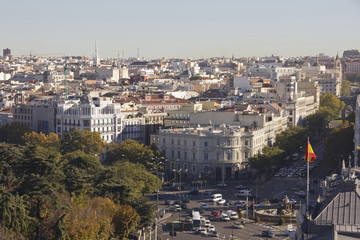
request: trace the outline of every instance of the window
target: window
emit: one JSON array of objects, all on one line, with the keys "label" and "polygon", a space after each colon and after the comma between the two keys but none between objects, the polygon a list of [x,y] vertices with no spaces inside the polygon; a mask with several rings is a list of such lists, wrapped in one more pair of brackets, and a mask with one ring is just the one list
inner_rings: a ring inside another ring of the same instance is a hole
[{"label": "window", "polygon": [[174,144],[174,140],[172,138],[171,140],[171,144],[173,145]]},{"label": "window", "polygon": [[187,164],[184,164],[184,169],[185,171],[189,168],[187,168]]},{"label": "window", "polygon": [[184,152],[184,159],[187,159],[187,152]]},{"label": "window", "polygon": [[206,142],[208,141],[204,142],[204,146],[207,147],[208,146],[208,142]]},{"label": "window", "polygon": [[180,159],[181,157],[181,152],[179,150],[177,153],[178,158]]},{"label": "window", "polygon": [[194,164],[192,167],[192,172],[195,173],[196,171],[196,166]]},{"label": "window", "polygon": [[246,160],[249,156],[248,152],[247,151],[243,152],[245,153],[245,158]]},{"label": "window", "polygon": [[245,146],[248,146],[249,145],[249,141],[247,140],[245,140]]},{"label": "window", "polygon": [[89,120],[83,120],[83,126],[85,127],[89,127],[90,125],[90,124]]},{"label": "window", "polygon": [[196,153],[193,153],[193,160],[197,159],[196,158]]},{"label": "window", "polygon": [[175,169],[175,163],[171,163],[171,169]]},{"label": "window", "polygon": [[174,158],[174,151],[172,149],[171,153],[171,157]]},{"label": "window", "polygon": [[239,160],[239,153],[236,153],[236,159]]},{"label": "window", "polygon": [[193,146],[196,146],[196,142],[194,140],[193,142]]},{"label": "window", "polygon": [[220,153],[217,153],[217,160],[220,160]]},{"label": "window", "polygon": [[204,160],[208,160],[208,153],[204,153]]},{"label": "window", "polygon": [[231,160],[231,153],[227,152],[226,154],[227,156],[227,160]]},{"label": "window", "polygon": [[177,165],[177,170],[180,170],[181,168],[181,164],[179,162]]}]

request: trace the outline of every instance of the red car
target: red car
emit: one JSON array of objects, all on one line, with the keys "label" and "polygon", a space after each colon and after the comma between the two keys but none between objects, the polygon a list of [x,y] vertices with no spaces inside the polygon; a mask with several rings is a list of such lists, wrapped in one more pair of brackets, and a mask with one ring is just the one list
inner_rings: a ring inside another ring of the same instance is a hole
[{"label": "red car", "polygon": [[211,213],[211,215],[215,216],[219,216],[220,212],[216,210],[213,210]]}]

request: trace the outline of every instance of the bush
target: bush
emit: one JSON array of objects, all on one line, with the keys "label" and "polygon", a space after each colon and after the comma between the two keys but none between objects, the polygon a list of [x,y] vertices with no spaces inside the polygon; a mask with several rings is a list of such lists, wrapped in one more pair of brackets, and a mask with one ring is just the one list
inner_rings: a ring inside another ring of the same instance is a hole
[{"label": "bush", "polygon": [[285,223],[285,222],[284,218],[281,217],[278,221],[279,226],[280,225],[284,225]]}]

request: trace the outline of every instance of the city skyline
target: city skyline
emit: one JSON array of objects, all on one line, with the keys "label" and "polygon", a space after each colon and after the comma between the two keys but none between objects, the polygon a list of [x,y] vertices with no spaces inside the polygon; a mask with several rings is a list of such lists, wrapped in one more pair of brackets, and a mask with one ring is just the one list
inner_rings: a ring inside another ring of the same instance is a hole
[{"label": "city skyline", "polygon": [[98,42],[99,56],[103,58],[115,58],[124,51],[125,58],[138,56],[149,59],[168,57],[190,58],[227,57],[242,57],[278,55],[288,57],[315,55],[322,53],[333,56],[347,49],[358,49],[359,32],[354,30],[352,26],[359,21],[360,17],[357,13],[360,8],[360,3],[352,0],[342,1],[320,1],[312,2],[307,0],[299,2],[277,1],[257,1],[253,2],[227,1],[183,1],[179,2],[155,1],[105,1],[100,4],[94,1],[42,1],[30,2],[22,1],[4,3],[1,18],[4,33],[0,43],[2,49],[10,47],[13,55],[17,56],[33,54],[50,56],[77,55],[92,57],[94,53],[94,42]]}]

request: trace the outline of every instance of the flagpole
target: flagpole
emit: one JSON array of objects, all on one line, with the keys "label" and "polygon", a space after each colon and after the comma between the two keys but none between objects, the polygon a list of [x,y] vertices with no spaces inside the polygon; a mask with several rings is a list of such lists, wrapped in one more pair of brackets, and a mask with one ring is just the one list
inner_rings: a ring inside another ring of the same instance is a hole
[{"label": "flagpole", "polygon": [[307,164],[307,193],[306,206],[306,210],[310,209],[309,208],[309,154],[310,156],[309,151],[309,138],[308,136],[308,141],[306,153],[307,155],[307,160],[306,158]]}]

